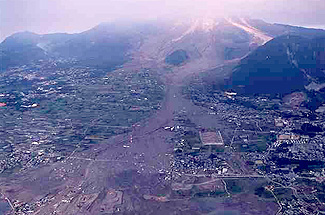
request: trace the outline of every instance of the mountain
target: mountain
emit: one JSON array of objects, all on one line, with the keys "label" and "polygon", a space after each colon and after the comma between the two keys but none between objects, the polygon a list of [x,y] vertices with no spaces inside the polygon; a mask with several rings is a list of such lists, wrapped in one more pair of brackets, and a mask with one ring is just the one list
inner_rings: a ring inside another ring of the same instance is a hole
[{"label": "mountain", "polygon": [[325,31],[321,29],[306,28],[302,27],[286,25],[282,24],[274,23],[276,24],[271,24],[258,19],[240,19],[244,21],[239,21],[245,23],[247,23],[251,26],[265,33],[274,38],[277,37],[285,35],[293,35],[306,37],[311,38],[322,36],[322,35],[325,36]]},{"label": "mountain", "polygon": [[13,66],[25,64],[30,62],[36,59],[38,60],[47,59],[45,52],[41,48],[37,46],[37,42],[42,36],[29,32],[24,32],[22,33],[18,33],[13,35],[9,37],[1,43],[0,48],[0,58],[1,60],[0,69],[4,69],[8,67]]},{"label": "mountain", "polygon": [[50,34],[40,35],[28,32],[17,33],[5,39],[0,45],[1,70],[13,66],[18,66],[35,62],[40,60],[59,59],[75,60],[81,65],[100,67],[104,67],[110,69],[122,64],[128,59],[128,51],[140,43],[145,34],[150,31],[153,32],[154,28],[149,27],[145,24],[137,26],[125,26],[127,25],[118,26],[114,24],[103,23],[87,31],[77,34]]},{"label": "mountain", "polygon": [[307,87],[316,89],[315,86],[319,86],[325,82],[325,37],[316,34],[314,38],[298,36],[292,35],[280,36],[260,47],[241,61],[239,65],[234,70],[231,79],[231,85],[240,92],[251,94],[254,93],[263,93],[272,94],[279,93],[284,94],[299,90],[303,90]]},{"label": "mountain", "polygon": [[49,34],[41,35],[28,32],[17,33],[5,39],[0,45],[1,70],[16,66],[54,59],[72,60],[82,66],[98,67],[111,70],[134,58],[142,58],[171,67],[189,65],[194,69],[203,70],[212,68],[229,61],[242,59],[257,48],[282,35],[295,35],[310,38],[324,33],[324,31],[277,24],[270,24],[263,21],[244,18],[227,18],[217,19],[204,17],[199,19],[173,22],[155,22],[135,24],[131,23],[103,23],[87,31],[76,34]]},{"label": "mountain", "polygon": [[130,59],[132,54],[139,49],[140,46],[152,46],[146,49],[146,51],[150,50],[151,57],[159,58],[162,63],[168,55],[172,56],[173,52],[182,51],[187,60],[199,60],[211,66],[217,65],[225,60],[231,60],[245,55],[251,50],[262,44],[261,40],[256,40],[255,36],[225,19],[213,19],[203,18],[195,20],[174,22],[157,22],[141,24],[109,23],[103,23],[87,31],[76,34],[50,34],[40,35],[29,32],[17,33],[5,39],[0,45],[1,69],[5,69],[9,67],[27,64],[41,60],[57,59],[72,59],[77,61],[81,65],[100,67],[111,69],[124,63]]}]

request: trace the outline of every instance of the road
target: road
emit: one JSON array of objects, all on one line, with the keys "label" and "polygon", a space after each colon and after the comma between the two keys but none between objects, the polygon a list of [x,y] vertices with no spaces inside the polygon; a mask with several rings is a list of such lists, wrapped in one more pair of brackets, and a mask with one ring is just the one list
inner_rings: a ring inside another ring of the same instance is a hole
[{"label": "road", "polygon": [[[160,76],[165,85],[166,90],[164,99],[161,104],[161,108],[149,118],[132,127],[132,132],[115,136],[107,140],[102,141],[88,150],[80,152],[76,150],[60,162],[24,173],[19,177],[11,178],[6,185],[10,191],[12,184],[25,192],[11,192],[9,198],[29,202],[38,201],[40,197],[54,193],[60,199],[64,198],[60,194],[68,187],[74,187],[82,190],[83,195],[100,194],[103,190],[118,189],[123,190],[125,199],[123,206],[125,210],[134,210],[139,207],[134,202],[141,203],[141,192],[153,194],[170,190],[171,161],[172,163],[174,145],[166,140],[173,138],[175,133],[162,128],[167,126],[171,127],[175,126],[174,117],[180,112],[184,113],[197,127],[214,128],[220,129],[226,126],[217,115],[211,115],[208,109],[195,105],[183,96],[183,88],[188,77],[195,75],[207,70],[224,66],[224,64],[215,65],[205,64],[195,60],[183,66],[170,68],[167,73],[166,66],[160,58],[153,58],[149,51],[140,49],[139,53],[134,54],[135,58],[118,71],[129,70],[136,72],[140,69],[150,68],[155,74]],[[60,202],[53,201],[38,209],[36,213],[45,214],[52,213]],[[214,176],[218,178],[262,177],[258,175]],[[93,210],[100,206],[95,205]]]}]

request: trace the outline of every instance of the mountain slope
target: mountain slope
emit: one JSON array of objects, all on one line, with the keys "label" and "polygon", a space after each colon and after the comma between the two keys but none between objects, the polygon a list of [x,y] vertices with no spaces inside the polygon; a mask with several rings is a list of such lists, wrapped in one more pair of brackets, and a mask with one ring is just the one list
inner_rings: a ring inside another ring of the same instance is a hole
[{"label": "mountain slope", "polygon": [[[244,57],[253,50],[280,35],[303,35],[307,37],[324,34],[324,31],[273,24],[269,24],[260,20],[242,19],[244,18],[221,19],[202,18],[196,20],[173,22],[158,22],[136,24],[114,23],[103,23],[87,31],[76,34],[52,34],[40,35],[27,32],[14,34],[0,44],[0,57],[1,61],[0,68],[2,70],[15,66],[19,66],[37,62],[41,60],[62,59],[66,62],[75,62],[79,65],[104,68],[110,70],[122,65],[130,59],[142,57],[167,66],[183,66],[189,63],[197,69],[201,70],[213,68],[228,61],[238,60]],[[173,53],[179,53],[180,49],[182,53],[176,61],[182,63],[169,64],[168,56],[173,56]]]},{"label": "mountain slope", "polygon": [[325,36],[325,31],[321,29],[306,28],[302,27],[286,25],[277,23],[273,24],[267,23],[261,20],[255,19],[245,19],[246,22],[251,26],[259,30],[272,37],[276,37],[286,35],[293,35],[306,37],[311,38]]},{"label": "mountain slope", "polygon": [[298,90],[304,90],[306,85],[313,82],[319,84],[325,82],[325,75],[324,71],[325,67],[324,55],[325,51],[325,37],[311,39],[306,37],[296,36],[280,36],[262,46],[241,61],[240,65],[234,70],[231,80],[231,85],[239,91],[245,93],[267,93],[271,94],[278,93],[289,93]]},{"label": "mountain slope", "polygon": [[250,25],[245,19],[241,18],[240,17],[239,22],[234,21],[231,19],[226,20],[233,25],[251,34],[254,38],[257,43],[259,42],[260,43],[264,44],[269,41],[273,39],[273,38],[260,30]]},{"label": "mountain slope", "polygon": [[111,69],[124,63],[127,59],[130,50],[139,43],[146,34],[154,32],[154,28],[150,28],[145,25],[137,26],[119,26],[112,24],[100,24],[92,29],[78,34],[55,34],[39,35],[27,32],[15,34],[7,38],[0,44],[1,62],[1,69],[5,69],[11,66],[18,66],[35,62],[42,60],[56,59],[75,60],[81,65],[100,67]]},{"label": "mountain slope", "polygon": [[41,36],[39,35],[28,32],[24,32],[22,33],[18,33],[13,35],[2,42],[0,46],[0,57],[1,61],[0,66],[0,70],[11,66],[20,65],[26,64],[36,59],[38,60],[47,59],[46,53],[41,48],[37,46],[38,41],[39,41]]}]

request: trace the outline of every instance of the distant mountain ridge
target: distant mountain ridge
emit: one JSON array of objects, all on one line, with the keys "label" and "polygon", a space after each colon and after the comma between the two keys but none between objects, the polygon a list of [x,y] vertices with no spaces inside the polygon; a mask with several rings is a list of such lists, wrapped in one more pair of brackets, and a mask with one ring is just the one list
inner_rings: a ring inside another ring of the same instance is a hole
[{"label": "distant mountain ridge", "polygon": [[103,23],[87,31],[76,34],[64,34],[64,33],[40,35],[29,32],[25,32],[17,33],[5,39],[0,45],[0,56],[1,62],[0,69],[5,69],[12,66],[17,66],[27,64],[41,60],[46,60],[56,58],[71,59],[75,59],[82,65],[98,67],[113,68],[124,63],[128,57],[128,51],[136,44],[140,41],[143,36],[141,31],[138,30],[146,31],[145,25],[138,27],[135,31],[132,27],[118,26]]},{"label": "distant mountain ridge", "polygon": [[[86,66],[105,68],[111,70],[123,64],[132,58],[134,53],[141,47],[150,41],[151,52],[146,54],[157,58],[160,63],[176,62],[176,65],[170,64],[172,66],[177,66],[182,65],[177,62],[188,62],[195,60],[212,67],[229,60],[242,58],[255,49],[273,39],[282,35],[296,35],[311,38],[317,35],[325,35],[324,31],[277,24],[270,24],[260,20],[238,18],[224,19],[201,19],[176,23],[168,22],[162,23],[158,22],[134,24],[103,23],[87,31],[76,34],[69,34],[61,33],[40,35],[29,32],[17,33],[5,39],[0,45],[0,60],[1,58],[0,71],[15,66],[19,66],[36,62],[40,60],[59,59],[72,59],[81,65]],[[177,55],[172,55],[175,51],[182,54],[178,56],[185,59],[177,59]],[[165,59],[169,56],[173,56],[172,62]]]}]

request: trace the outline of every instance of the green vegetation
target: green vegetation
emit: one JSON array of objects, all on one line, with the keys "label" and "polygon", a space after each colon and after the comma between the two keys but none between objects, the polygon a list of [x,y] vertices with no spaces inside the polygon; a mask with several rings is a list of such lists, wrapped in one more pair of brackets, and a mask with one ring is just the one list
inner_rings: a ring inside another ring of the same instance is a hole
[{"label": "green vegetation", "polygon": [[194,194],[194,197],[213,197],[224,196],[225,194],[225,192],[223,191],[212,191],[210,192],[198,192]]},{"label": "green vegetation", "polygon": [[273,199],[274,197],[272,193],[270,191],[266,190],[264,186],[262,186],[255,189],[255,195],[260,196],[258,197],[269,199]]},{"label": "green vegetation", "polygon": [[214,197],[223,196],[227,193],[223,190],[214,190],[206,191],[198,190],[200,189],[196,186],[193,186],[191,190],[191,195],[194,197],[202,198],[203,197]]},{"label": "green vegetation", "polygon": [[[110,136],[124,131],[124,127],[129,127],[140,120],[149,116],[152,110],[158,109],[158,102],[162,100],[164,93],[163,88],[152,75],[147,72],[142,71],[135,73],[113,73],[108,78],[102,79],[96,79],[96,82],[90,86],[87,83],[79,84],[78,88],[73,90],[76,96],[71,97],[61,98],[48,102],[44,102],[38,110],[41,115],[46,114],[48,118],[54,118],[68,114],[71,119],[80,121],[82,125],[88,127],[86,135],[99,135]],[[122,130],[118,128],[120,126]]]},{"label": "green vegetation", "polygon": [[239,150],[242,152],[253,152],[257,151],[258,152],[262,152],[266,150],[269,142],[270,144],[274,139],[274,137],[272,136],[259,135],[257,140],[250,141],[249,140],[247,144],[241,144]]},{"label": "green vegetation", "polygon": [[[84,150],[97,143],[114,135],[129,132],[134,124],[146,118],[160,107],[160,103],[164,96],[164,87],[158,80],[154,73],[147,70],[135,71],[113,72],[108,75],[102,70],[80,67],[47,69],[46,71],[32,71],[29,67],[22,69],[17,72],[10,70],[1,74],[0,85],[1,92],[5,95],[0,98],[7,104],[5,108],[0,109],[3,113],[3,117],[0,122],[0,126],[11,132],[16,130],[23,131],[16,134],[17,139],[11,141],[14,143],[33,144],[43,150],[56,153],[63,156],[78,148],[78,152]],[[0,140],[5,144],[0,144],[2,154],[10,154],[13,149],[3,136]],[[16,167],[16,162],[11,165],[9,156],[7,169]],[[32,138],[25,134],[31,134]]]},{"label": "green vegetation", "polygon": [[[256,195],[262,198],[267,199],[274,199],[274,196],[275,195],[279,200],[286,199],[291,199],[293,198],[292,191],[290,188],[276,188],[271,192],[265,188],[266,185],[258,187],[255,190],[255,195]],[[274,195],[273,196],[272,192],[274,193]]]},{"label": "green vegetation", "polygon": [[172,65],[177,66],[183,63],[187,60],[188,60],[189,56],[187,54],[185,50],[177,50],[175,51],[166,57],[165,62],[168,64]]},{"label": "green vegetation", "polygon": [[199,133],[197,132],[186,132],[182,138],[184,139],[184,143],[187,148],[192,148],[192,147],[197,145],[201,146],[201,141],[199,135]]},{"label": "green vegetation", "polygon": [[[307,70],[310,76],[321,83],[325,81],[325,75],[321,72],[324,68],[324,65],[319,62],[321,58],[320,50],[324,50],[325,38],[320,38],[312,39],[299,36],[281,36],[272,40],[259,48],[244,59],[243,59],[241,63],[234,71],[232,75],[232,86],[239,92],[247,94],[284,94],[293,92],[298,90],[303,91],[305,86],[308,82],[302,71]],[[267,107],[272,109],[272,106]]]},{"label": "green vegetation", "polygon": [[291,189],[289,188],[275,188],[277,189],[273,189],[275,190],[273,191],[275,195],[276,195],[278,199],[282,200],[283,199],[292,199],[293,195],[293,193]]},{"label": "green vegetation", "polygon": [[305,178],[298,178],[296,181],[296,183],[302,184],[308,187],[315,187],[317,191],[316,196],[321,202],[325,202],[325,186],[324,182],[321,182],[321,183],[314,180],[309,179]]},{"label": "green vegetation", "polygon": [[232,194],[238,194],[244,191],[244,187],[246,186],[245,183],[244,183],[237,179],[226,179],[225,181],[227,185],[228,191]]}]

